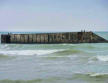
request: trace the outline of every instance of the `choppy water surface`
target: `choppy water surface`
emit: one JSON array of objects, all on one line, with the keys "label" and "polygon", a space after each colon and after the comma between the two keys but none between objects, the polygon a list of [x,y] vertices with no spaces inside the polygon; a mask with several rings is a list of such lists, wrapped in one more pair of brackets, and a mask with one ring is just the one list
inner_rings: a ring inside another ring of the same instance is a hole
[{"label": "choppy water surface", "polygon": [[0,44],[0,83],[108,83],[108,43],[88,44],[84,43],[86,44],[29,44]]}]

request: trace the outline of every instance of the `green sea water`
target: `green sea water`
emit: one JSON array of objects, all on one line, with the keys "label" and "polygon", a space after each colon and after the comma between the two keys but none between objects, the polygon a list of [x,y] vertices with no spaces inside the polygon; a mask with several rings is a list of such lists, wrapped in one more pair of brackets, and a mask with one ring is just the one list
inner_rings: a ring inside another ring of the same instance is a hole
[{"label": "green sea water", "polygon": [[[0,83],[108,83],[108,43],[85,43],[83,44],[0,44]],[[108,39],[108,32],[99,32],[95,34],[97,34],[107,39]]]}]

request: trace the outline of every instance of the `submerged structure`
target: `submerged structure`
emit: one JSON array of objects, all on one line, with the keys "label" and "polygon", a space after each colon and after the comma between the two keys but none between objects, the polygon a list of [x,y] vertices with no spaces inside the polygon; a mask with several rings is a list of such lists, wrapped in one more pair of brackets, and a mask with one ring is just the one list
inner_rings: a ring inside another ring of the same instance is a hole
[{"label": "submerged structure", "polygon": [[16,43],[21,44],[37,44],[35,43],[44,44],[51,44],[66,43],[108,43],[108,41],[92,32],[62,32],[58,33],[44,33],[28,34],[2,34],[1,37],[1,43],[5,43],[14,44],[12,43],[18,44]]}]

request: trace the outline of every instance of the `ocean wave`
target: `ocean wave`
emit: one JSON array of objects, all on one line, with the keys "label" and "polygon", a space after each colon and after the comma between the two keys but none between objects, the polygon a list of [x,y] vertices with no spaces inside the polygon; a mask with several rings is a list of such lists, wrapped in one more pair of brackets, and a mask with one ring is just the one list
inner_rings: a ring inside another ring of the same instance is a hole
[{"label": "ocean wave", "polygon": [[5,79],[7,80],[0,80],[0,83],[42,83],[42,79],[32,80],[9,80]]},{"label": "ocean wave", "polygon": [[48,56],[46,57],[53,59],[51,58],[55,59],[59,57],[60,58],[67,58],[65,57],[72,59],[70,58],[74,58],[74,55],[76,58],[77,55],[81,55],[81,53],[84,54],[84,52],[79,50],[71,49],[72,50],[68,49],[63,50],[54,52]]},{"label": "ocean wave", "polygon": [[[59,83],[66,83],[61,80],[64,80],[64,78],[56,77],[50,77],[48,78],[42,78],[44,79],[41,78],[29,80],[10,80],[8,79],[0,80],[0,83],[56,83],[54,82]],[[60,82],[61,81],[63,82]]]},{"label": "ocean wave", "polygon": [[0,54],[3,55],[45,55],[50,54],[56,52],[61,51],[63,50],[14,50],[12,51],[0,51]]},{"label": "ocean wave", "polygon": [[96,59],[100,61],[108,61],[108,56],[97,56]]},{"label": "ocean wave", "polygon": [[87,75],[90,75],[88,76],[95,77],[106,76],[108,76],[108,73],[91,73]]},{"label": "ocean wave", "polygon": [[90,56],[89,59],[89,61],[100,61],[107,62],[108,60],[108,56],[107,55],[101,56],[103,55],[95,55],[97,56],[93,55],[95,56]]},{"label": "ocean wave", "polygon": [[68,49],[64,50],[55,52],[57,54],[63,55],[67,55],[74,54],[83,53],[83,51],[74,49]]},{"label": "ocean wave", "polygon": [[[108,73],[96,73],[93,72],[89,73],[75,73],[72,78],[72,80],[76,80],[74,79],[81,81],[86,81],[86,83],[108,83]],[[80,83],[80,82],[79,81],[79,83]]]},{"label": "ocean wave", "polygon": [[74,74],[78,76],[82,76],[95,77],[108,77],[108,73],[98,73],[92,72],[90,73],[76,73]]}]

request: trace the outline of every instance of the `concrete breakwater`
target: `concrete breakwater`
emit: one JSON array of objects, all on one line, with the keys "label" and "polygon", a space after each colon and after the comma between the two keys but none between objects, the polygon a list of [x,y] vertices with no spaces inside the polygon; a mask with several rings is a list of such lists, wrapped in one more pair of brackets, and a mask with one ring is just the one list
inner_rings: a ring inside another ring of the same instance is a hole
[{"label": "concrete breakwater", "polygon": [[27,44],[33,44],[37,43],[42,44],[51,44],[49,43],[53,44],[56,43],[54,44],[61,43],[104,43],[108,42],[108,41],[92,32],[61,32],[59,33],[44,33],[28,34],[2,34],[1,37],[1,43],[12,43]]}]

